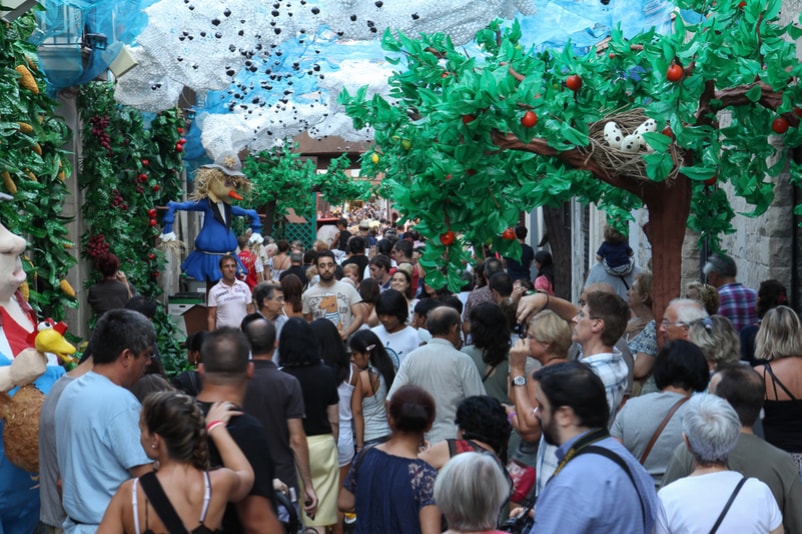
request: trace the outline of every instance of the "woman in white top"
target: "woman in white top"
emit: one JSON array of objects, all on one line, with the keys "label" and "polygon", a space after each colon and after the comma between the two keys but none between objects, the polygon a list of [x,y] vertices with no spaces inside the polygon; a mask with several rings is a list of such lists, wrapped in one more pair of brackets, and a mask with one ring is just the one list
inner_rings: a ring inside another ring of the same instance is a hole
[{"label": "woman in white top", "polygon": [[366,446],[382,442],[389,438],[391,431],[387,421],[387,416],[385,403],[386,397],[395,377],[395,368],[390,357],[376,334],[370,330],[358,330],[349,340],[352,360],[360,370],[360,382],[357,388],[361,389],[362,405],[354,411],[354,436],[357,452]]},{"label": "woman in white top", "polygon": [[277,253],[272,257],[271,270],[271,275],[273,280],[280,280],[280,275],[291,266],[290,253],[290,244],[285,240],[281,240],[277,242]]},{"label": "woman in white top", "polygon": [[685,443],[694,458],[694,470],[690,476],[671,483],[658,492],[660,500],[655,531],[657,534],[726,532],[736,532],[746,534],[778,534],[783,532],[781,513],[770,489],[762,482],[756,479],[743,477],[740,473],[728,470],[727,465],[728,456],[736,446],[741,430],[741,424],[733,407],[723,399],[711,394],[693,396],[687,403],[688,407],[683,422]]}]

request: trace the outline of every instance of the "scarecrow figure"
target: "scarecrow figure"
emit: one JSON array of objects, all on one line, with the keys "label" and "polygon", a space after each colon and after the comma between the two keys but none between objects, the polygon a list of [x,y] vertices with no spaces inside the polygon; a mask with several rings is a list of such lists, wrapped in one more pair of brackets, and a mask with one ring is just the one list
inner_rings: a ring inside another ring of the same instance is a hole
[{"label": "scarecrow figure", "polygon": [[250,225],[254,236],[260,236],[262,225],[256,211],[230,205],[231,199],[243,200],[238,191],[248,191],[251,185],[241,170],[241,162],[235,154],[224,154],[216,159],[214,163],[202,166],[198,171],[196,177],[197,188],[190,201],[184,202],[169,202],[167,212],[163,219],[164,223],[162,242],[167,243],[177,240],[172,228],[176,210],[195,211],[203,212],[204,216],[202,227],[195,240],[195,249],[181,265],[182,272],[198,280],[205,280],[209,286],[217,282],[222,276],[219,267],[220,256],[230,254],[236,257],[240,273],[244,273],[245,269],[237,257],[236,250],[238,245],[236,236],[231,229],[232,216],[246,216],[250,218]]}]

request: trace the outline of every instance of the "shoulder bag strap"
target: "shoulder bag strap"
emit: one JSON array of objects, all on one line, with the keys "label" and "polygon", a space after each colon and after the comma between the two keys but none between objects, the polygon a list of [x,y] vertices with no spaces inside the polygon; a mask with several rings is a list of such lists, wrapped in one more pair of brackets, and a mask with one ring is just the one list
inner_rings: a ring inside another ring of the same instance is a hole
[{"label": "shoulder bag strap", "polygon": [[625,286],[626,290],[629,290],[630,288],[630,287],[626,280],[624,276],[620,275],[617,275],[621,280]]},{"label": "shoulder bag strap", "polygon": [[577,455],[588,453],[598,454],[604,456],[619,465],[629,477],[638,496],[641,509],[644,528],[644,533],[646,530],[646,510],[642,496],[632,473],[624,460],[618,455],[612,451],[606,448],[594,445],[591,445],[584,448],[577,453]]},{"label": "shoulder bag strap", "polygon": [[724,508],[717,519],[710,532],[710,534],[715,534],[733,503],[737,495],[747,480],[747,477],[744,476],[739,482],[732,493]]},{"label": "shoulder bag strap", "polygon": [[166,528],[171,534],[189,534],[186,528],[165,493],[154,472],[150,472],[140,477],[140,481],[143,491]]},{"label": "shoulder bag strap", "polygon": [[486,381],[493,372],[497,366],[499,364],[495,364],[491,366],[490,367],[485,374],[481,379],[483,383]]},{"label": "shoulder bag strap", "polygon": [[673,405],[660,424],[651,438],[639,460],[641,465],[645,464],[645,462],[657,440],[668,423],[682,404],[689,400],[687,396],[680,399]]}]

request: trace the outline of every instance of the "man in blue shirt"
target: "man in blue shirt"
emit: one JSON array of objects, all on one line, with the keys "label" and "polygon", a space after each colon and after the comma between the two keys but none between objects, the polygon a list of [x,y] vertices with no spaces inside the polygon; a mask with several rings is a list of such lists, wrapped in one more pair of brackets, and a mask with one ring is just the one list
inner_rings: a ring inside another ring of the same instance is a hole
[{"label": "man in blue shirt", "polygon": [[575,361],[543,367],[535,373],[537,407],[536,412],[546,442],[558,446],[557,455],[559,465],[538,499],[532,532],[543,534],[552,532],[561,534],[603,532],[651,533],[654,527],[657,508],[657,498],[652,478],[623,446],[609,435],[607,428],[609,410],[604,385],[599,377],[586,365]]}]

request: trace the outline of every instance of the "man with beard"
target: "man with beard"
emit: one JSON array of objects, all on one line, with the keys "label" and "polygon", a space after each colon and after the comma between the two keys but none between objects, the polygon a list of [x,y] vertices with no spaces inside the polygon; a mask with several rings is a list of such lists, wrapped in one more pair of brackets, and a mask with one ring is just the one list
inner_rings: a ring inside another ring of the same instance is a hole
[{"label": "man with beard", "polygon": [[334,255],[331,251],[321,251],[317,256],[315,261],[320,281],[306,290],[302,296],[302,301],[304,318],[308,321],[320,318],[325,318],[331,321],[337,327],[342,339],[345,340],[362,325],[363,320],[361,308],[357,305],[362,299],[354,287],[335,279],[334,274],[336,266]]},{"label": "man with beard", "polygon": [[557,446],[558,467],[538,499],[534,524],[530,532],[545,533],[623,532],[634,533],[648,533],[653,531],[657,508],[657,498],[652,478],[622,445],[609,435],[607,428],[609,411],[604,384],[591,368],[579,362],[568,362],[544,367],[533,374],[537,404],[536,414],[546,443]]}]

